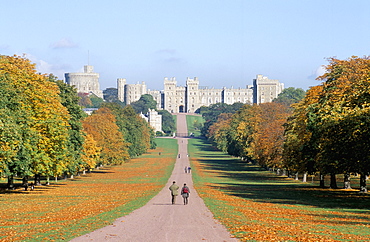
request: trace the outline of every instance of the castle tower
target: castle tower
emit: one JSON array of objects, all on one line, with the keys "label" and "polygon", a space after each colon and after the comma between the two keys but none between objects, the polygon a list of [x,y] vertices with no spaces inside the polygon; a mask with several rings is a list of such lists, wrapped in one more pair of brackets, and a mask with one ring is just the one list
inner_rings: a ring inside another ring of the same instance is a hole
[{"label": "castle tower", "polygon": [[194,113],[201,105],[200,106],[199,91],[199,82],[197,77],[196,77],[193,79],[187,78],[186,83],[186,112]]},{"label": "castle tower", "polygon": [[122,102],[124,102],[125,98],[125,91],[126,79],[124,78],[118,78],[117,81],[118,97],[118,99]]},{"label": "castle tower", "polygon": [[142,82],[142,84],[136,83],[138,84],[125,84],[124,93],[125,91],[124,100],[126,104],[127,105],[131,103],[139,100],[142,95],[147,94],[147,90],[145,82]]},{"label": "castle tower", "polygon": [[164,80],[164,109],[170,112],[171,113],[177,112],[176,97],[176,87],[177,83],[175,78],[174,77],[169,79],[166,77]]},{"label": "castle tower", "polygon": [[256,79],[253,80],[254,98],[253,103],[257,104],[270,102],[280,94],[284,88],[284,84],[279,82],[280,81],[276,80],[269,79],[265,76],[261,75],[257,75]]},{"label": "castle tower", "polygon": [[93,66],[89,65],[85,65],[84,68],[84,72],[82,73],[65,73],[65,82],[70,85],[76,87],[78,93],[91,93],[101,98],[103,98],[103,93],[100,89],[99,80],[99,75],[98,73],[94,73]]}]

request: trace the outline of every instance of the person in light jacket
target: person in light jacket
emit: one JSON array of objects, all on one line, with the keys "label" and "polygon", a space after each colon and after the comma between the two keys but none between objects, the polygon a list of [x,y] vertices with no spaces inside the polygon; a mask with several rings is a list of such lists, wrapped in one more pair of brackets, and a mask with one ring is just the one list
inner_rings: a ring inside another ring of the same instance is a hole
[{"label": "person in light jacket", "polygon": [[173,183],[169,188],[169,189],[171,192],[172,200],[172,204],[175,204],[176,200],[176,196],[178,195],[178,191],[179,187],[174,180]]}]

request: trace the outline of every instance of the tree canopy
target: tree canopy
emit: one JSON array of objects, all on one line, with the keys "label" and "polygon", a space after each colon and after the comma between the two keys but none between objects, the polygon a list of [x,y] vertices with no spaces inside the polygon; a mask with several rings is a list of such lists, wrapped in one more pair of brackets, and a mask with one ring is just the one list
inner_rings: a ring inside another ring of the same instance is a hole
[{"label": "tree canopy", "polygon": [[137,113],[141,113],[146,114],[150,108],[151,109],[156,110],[157,102],[153,99],[152,95],[148,94],[145,94],[141,96],[139,100],[130,104],[135,111]]},{"label": "tree canopy", "polygon": [[300,101],[305,97],[305,92],[303,89],[299,88],[290,87],[285,89],[278,95],[279,96],[272,101],[275,102],[283,104],[287,106],[291,106],[291,105]]}]

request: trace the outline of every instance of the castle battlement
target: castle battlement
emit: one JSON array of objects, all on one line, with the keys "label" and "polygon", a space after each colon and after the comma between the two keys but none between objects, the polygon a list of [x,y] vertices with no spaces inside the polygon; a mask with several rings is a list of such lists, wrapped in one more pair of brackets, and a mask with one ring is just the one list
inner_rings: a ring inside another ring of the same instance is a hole
[{"label": "castle battlement", "polygon": [[[222,103],[231,104],[238,102],[249,104],[257,103],[255,104],[270,102],[280,94],[284,88],[284,84],[278,81],[259,74],[253,81],[253,85],[248,85],[244,88],[225,87],[217,88],[199,85],[199,81],[197,77],[191,78],[187,77],[185,86],[177,86],[177,82],[175,77],[168,78],[164,77],[164,90],[159,91],[147,89],[145,82],[134,84],[128,84],[125,78],[117,78],[118,99],[128,104],[139,100],[142,95],[147,94],[152,95],[157,104],[157,110],[163,109],[172,113],[183,112],[187,112],[192,113],[202,106],[208,106],[217,103]],[[99,97],[103,98],[103,94],[99,86],[99,74],[94,72],[94,68],[90,65],[85,65],[83,73],[65,73],[65,77],[66,83],[76,87],[77,92],[90,93],[94,94]]]},{"label": "castle battlement", "polygon": [[189,78],[186,79],[186,86],[177,86],[176,78],[164,78],[164,90],[160,91],[147,89],[145,83],[139,84],[123,84],[127,81],[121,78],[117,80],[118,86],[118,95],[121,101],[125,101],[127,104],[139,100],[141,95],[148,94],[152,95],[157,104],[157,109],[159,110],[164,109],[172,113],[183,112],[187,112],[192,113],[202,106],[208,106],[217,103],[223,103],[232,104],[236,102],[239,102],[247,104],[270,102],[279,95],[285,86],[277,80],[272,80],[262,75],[257,75],[257,78],[253,80],[253,85],[248,85],[244,88],[239,87],[237,88],[232,87],[228,88],[224,87],[218,88],[203,86],[199,86],[199,81],[197,77],[193,79]]}]

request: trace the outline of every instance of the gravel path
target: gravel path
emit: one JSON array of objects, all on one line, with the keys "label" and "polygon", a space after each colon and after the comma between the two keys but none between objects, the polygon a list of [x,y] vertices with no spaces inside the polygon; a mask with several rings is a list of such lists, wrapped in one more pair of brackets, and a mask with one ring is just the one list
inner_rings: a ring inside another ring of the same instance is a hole
[{"label": "gravel path", "polygon": [[[213,218],[212,214],[194,189],[191,174],[185,173],[184,167],[189,165],[189,160],[187,154],[187,138],[177,138],[179,147],[179,154],[172,174],[166,186],[152,199],[144,206],[134,211],[128,215],[117,219],[113,224],[76,238],[70,241],[76,242],[81,241],[133,241],[144,242],[149,241],[153,242],[208,241],[216,242],[219,241],[238,241],[234,238],[231,238],[226,228]],[[174,180],[180,188],[185,182],[190,190],[189,204],[184,206],[181,195],[177,196],[176,204],[171,204],[171,197],[169,187]],[[185,114],[177,114],[177,128],[178,133],[187,133]]]}]

